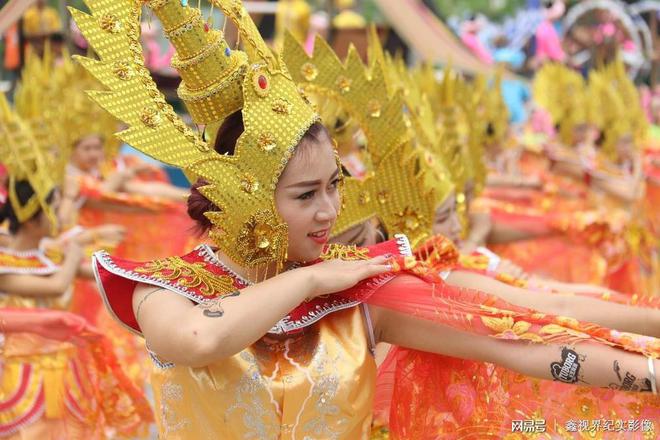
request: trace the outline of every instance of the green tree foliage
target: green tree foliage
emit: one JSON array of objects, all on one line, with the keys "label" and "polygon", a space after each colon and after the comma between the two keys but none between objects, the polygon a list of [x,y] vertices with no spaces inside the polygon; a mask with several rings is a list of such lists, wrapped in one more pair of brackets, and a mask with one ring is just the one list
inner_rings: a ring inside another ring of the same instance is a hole
[{"label": "green tree foliage", "polygon": [[497,20],[509,16],[515,15],[516,10],[526,6],[526,0],[463,0],[459,1],[451,0],[434,0],[438,9],[439,13],[445,17],[456,16],[462,16],[468,13],[481,13],[492,19]]}]

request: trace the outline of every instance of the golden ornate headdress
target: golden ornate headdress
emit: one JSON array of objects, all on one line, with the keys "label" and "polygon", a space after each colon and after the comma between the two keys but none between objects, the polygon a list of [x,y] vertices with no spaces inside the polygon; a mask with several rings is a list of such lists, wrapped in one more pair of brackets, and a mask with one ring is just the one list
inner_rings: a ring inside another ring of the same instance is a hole
[{"label": "golden ornate headdress", "polygon": [[[427,188],[432,188],[437,199],[436,205],[442,203],[454,188],[451,176],[442,157],[438,156],[441,139],[436,121],[436,117],[428,95],[432,90],[424,89],[416,73],[410,71],[402,58],[391,58],[383,49],[375,27],[371,27],[369,35],[369,53],[371,69],[376,69],[379,65],[383,65],[386,72],[385,76],[390,94],[401,93],[403,100],[404,123],[408,128],[414,148],[413,152],[416,157],[418,171],[423,174],[423,181]],[[413,187],[420,182],[416,179],[409,183]]]},{"label": "golden ornate headdress", "polygon": [[103,137],[106,158],[111,159],[116,156],[120,144],[114,133],[119,129],[118,120],[102,109],[87,97],[85,90],[101,86],[82,66],[73,62],[66,52],[61,61],[56,64],[52,58],[52,53],[47,45],[43,59],[32,53],[28,56],[14,99],[17,113],[29,123],[32,128],[35,138],[46,154],[56,158],[56,163],[52,170],[57,173],[55,180],[61,182],[75,143],[91,134]]},{"label": "golden ornate headdress", "polygon": [[561,64],[555,63],[547,63],[536,73],[533,85],[533,95],[539,106],[550,113],[553,123],[559,125],[559,137],[564,145],[572,146],[574,142],[574,131],[575,127],[589,122],[589,105],[585,81],[579,73]]},{"label": "golden ornate headdress", "polygon": [[471,175],[474,180],[474,189],[476,194],[480,193],[485,187],[487,175],[487,170],[485,160],[485,147],[489,117],[487,106],[484,103],[486,91],[486,79],[482,76],[477,76],[471,84],[462,79],[459,81],[457,94],[459,106],[461,107],[467,128],[467,134],[465,143],[466,153],[470,158]]},{"label": "golden ornate headdress", "polygon": [[[48,163],[34,136],[28,124],[17,115],[10,107],[4,94],[0,96],[0,155],[4,164],[7,168],[9,177],[8,190],[8,198],[19,222],[24,222],[32,218],[39,210],[43,210],[49,221],[54,232],[57,226],[57,220],[54,210],[47,200],[56,185],[50,175]],[[16,192],[16,184],[20,181],[28,181],[35,194],[25,203],[21,203]]]},{"label": "golden ornate headdress", "polygon": [[375,166],[409,137],[405,123],[401,116],[402,103],[401,96],[397,95],[390,97],[386,88],[385,72],[382,66],[368,70],[362,62],[356,50],[351,45],[346,60],[342,63],[327,42],[318,35],[315,42],[313,55],[309,56],[301,45],[291,36],[287,35],[284,46],[283,57],[294,79],[307,94],[326,98],[336,102],[338,106],[361,128],[368,141],[368,148],[372,147],[370,153]]},{"label": "golden ornate headdress", "polygon": [[588,87],[590,102],[592,106],[593,121],[604,134],[604,141],[602,147],[603,153],[611,160],[615,160],[617,156],[616,144],[625,136],[629,136],[636,146],[640,145],[647,135],[648,123],[635,86],[626,73],[622,62],[618,60],[615,62],[590,72]]},{"label": "golden ornate headdress", "polygon": [[441,138],[439,151],[452,175],[452,179],[459,193],[463,192],[466,180],[466,171],[468,166],[463,150],[463,146],[459,138],[457,127],[457,120],[459,108],[457,103],[456,94],[459,79],[458,74],[449,67],[444,70],[444,73],[440,87],[440,96],[442,105],[441,120]]},{"label": "golden ornate headdress", "polygon": [[337,235],[374,217],[378,218],[389,234],[405,233],[414,245],[427,237],[432,227],[436,198],[433,190],[425,186],[425,175],[420,170],[410,140],[410,134],[403,113],[404,102],[400,91],[389,93],[386,81],[386,71],[380,62],[373,63],[368,67],[363,64],[354,49],[350,49],[346,61],[342,63],[324,40],[320,38],[316,40],[314,53],[310,56],[306,54],[302,46],[289,37],[285,41],[283,56],[294,77],[305,91],[313,97],[322,96],[336,102],[333,111],[348,115],[362,131],[367,141],[366,153],[371,167],[364,178],[345,177],[342,211],[333,230],[333,235]]},{"label": "golden ornate headdress", "polygon": [[498,144],[502,147],[506,147],[507,134],[509,125],[509,112],[503,97],[501,84],[503,71],[499,68],[495,75],[491,85],[484,90],[483,102],[484,108],[484,115],[490,131],[486,136],[486,142]]},{"label": "golden ornate headdress", "polygon": [[99,56],[101,61],[83,58],[79,61],[110,90],[90,92],[90,97],[130,127],[117,135],[125,142],[160,161],[179,167],[210,183],[199,190],[221,211],[205,213],[213,225],[211,237],[231,259],[248,268],[270,263],[283,264],[286,258],[288,229],[275,210],[274,193],[277,181],[299,141],[318,116],[300,94],[284,63],[270,51],[239,0],[211,0],[237,27],[247,53],[229,49],[220,31],[207,29],[199,10],[183,5],[180,0],[151,0],[146,3],[161,20],[166,34],[177,51],[172,63],[184,79],[178,92],[186,104],[194,121],[200,124],[218,123],[235,111],[242,110],[245,130],[238,140],[234,155],[219,155],[197,134],[187,127],[168,104],[156,87],[145,65],[139,38],[142,1],[128,0],[87,0],[91,15],[72,9],[73,18]]}]

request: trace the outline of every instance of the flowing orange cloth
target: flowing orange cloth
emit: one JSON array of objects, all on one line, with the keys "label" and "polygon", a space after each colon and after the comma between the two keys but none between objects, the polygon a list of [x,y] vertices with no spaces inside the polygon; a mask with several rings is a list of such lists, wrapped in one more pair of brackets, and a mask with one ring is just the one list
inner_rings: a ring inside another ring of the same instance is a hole
[{"label": "flowing orange cloth", "polygon": [[[379,369],[375,407],[375,418],[378,423],[389,426],[391,439],[475,439],[492,438],[523,439],[525,435],[512,433],[512,422],[524,420],[543,420],[547,434],[571,436],[572,422],[581,419],[597,419],[606,413],[606,419],[629,420],[657,420],[660,415],[660,398],[654,396],[572,386],[556,382],[533,379],[494,365],[394,347]],[[504,339],[556,344],[597,343],[654,356],[660,354],[660,343],[657,339],[628,335],[565,317],[552,316],[509,304],[499,298],[479,292],[443,286],[436,279],[431,296],[421,279],[400,276],[379,289],[366,299],[367,303],[391,309],[469,332]],[[428,243],[419,250],[418,255],[425,255],[428,261],[436,263],[446,262],[457,256],[445,241]],[[406,269],[430,281],[434,279],[433,271],[425,275],[425,265],[409,261]],[[620,438],[620,432],[613,432],[595,438]],[[626,438],[644,438],[640,430]]]},{"label": "flowing orange cloth", "polygon": [[[105,191],[102,186],[102,179],[87,175],[79,175],[81,186],[80,193],[86,200],[79,213],[78,224],[84,227],[92,227],[108,224],[124,225],[126,234],[122,243],[112,251],[115,255],[136,260],[150,260],[183,253],[197,243],[190,233],[194,224],[187,214],[184,201],[177,202],[149,196]],[[149,369],[143,341],[128,332],[118,324],[104,309],[101,298],[92,280],[76,280],[71,311],[84,316],[97,326],[102,329],[121,355],[120,361],[131,378],[139,383],[146,383]],[[102,174],[107,175],[121,168],[135,166],[139,160],[128,155],[109,164]],[[155,168],[145,180],[163,182],[167,181],[166,174]],[[94,250],[106,247],[103,243],[94,243]]]},{"label": "flowing orange cloth", "polygon": [[3,325],[4,341],[0,358],[1,369],[0,378],[0,436],[12,439],[38,438],[105,439],[105,429],[112,429],[119,435],[129,437],[144,434],[153,418],[147,401],[119,367],[113,347],[105,337],[81,318],[66,312],[43,309],[14,309],[2,308],[0,314]]}]

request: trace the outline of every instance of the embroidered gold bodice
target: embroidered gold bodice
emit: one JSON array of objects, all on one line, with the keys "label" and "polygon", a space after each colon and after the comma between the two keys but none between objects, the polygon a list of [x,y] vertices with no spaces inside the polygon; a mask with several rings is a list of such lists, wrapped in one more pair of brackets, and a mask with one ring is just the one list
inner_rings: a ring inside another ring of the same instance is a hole
[{"label": "embroidered gold bodice", "polygon": [[304,333],[283,339],[262,339],[247,349],[222,362],[202,368],[192,368],[157,362],[151,375],[161,439],[173,440],[196,439],[280,439],[285,440],[302,439],[358,439],[369,438],[376,371],[375,363],[371,354],[360,307],[356,306],[330,314],[306,329]]},{"label": "embroidered gold bodice", "polygon": [[[48,276],[53,274],[58,271],[63,260],[63,255],[56,249],[51,249],[43,250],[37,249],[26,251],[17,251],[4,247],[0,247],[0,274],[32,275],[43,276]],[[36,297],[8,294],[0,291],[0,307],[21,308],[33,308],[37,307],[63,310],[67,308],[71,301],[73,289],[69,288],[66,293],[57,297]]]}]

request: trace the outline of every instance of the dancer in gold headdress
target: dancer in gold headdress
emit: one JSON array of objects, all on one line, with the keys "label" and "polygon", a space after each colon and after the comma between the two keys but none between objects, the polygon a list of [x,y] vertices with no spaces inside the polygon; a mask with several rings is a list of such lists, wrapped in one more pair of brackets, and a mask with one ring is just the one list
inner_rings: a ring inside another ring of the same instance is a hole
[{"label": "dancer in gold headdress", "polygon": [[[82,318],[50,310],[67,308],[71,299],[72,282],[78,272],[91,273],[81,269],[82,251],[74,236],[66,248],[43,247],[44,239],[58,231],[57,207],[59,196],[53,177],[57,172],[47,160],[27,123],[17,116],[2,95],[0,101],[0,150],[8,170],[8,199],[1,209],[0,219],[7,220],[10,234],[5,247],[0,247],[0,276],[1,306],[27,311],[22,315],[37,325],[28,332],[17,330],[3,338],[1,383],[2,407],[0,435],[11,439],[42,438],[46,436],[65,438],[103,438],[105,429],[113,429],[124,435],[132,436],[144,431],[151,418],[150,410],[145,399],[120,369],[109,341]],[[43,332],[47,327],[54,331],[49,336]],[[59,320],[60,326],[52,325]]]},{"label": "dancer in gold headdress", "polygon": [[[203,246],[184,256],[142,263],[129,262],[99,252],[95,257],[98,279],[111,309],[126,326],[144,335],[154,358],[153,380],[161,437],[364,438],[369,435],[376,370],[369,350],[377,334],[384,341],[423,350],[482,359],[504,364],[522,372],[569,382],[584,380],[593,385],[607,385],[614,376],[599,366],[603,359],[614,360],[655,386],[645,369],[658,363],[641,355],[656,355],[657,341],[628,346],[584,345],[572,348],[558,346],[580,342],[556,317],[537,315],[484,294],[472,293],[473,303],[452,301],[452,288],[409,253],[409,244],[405,236],[370,248],[325,245],[340,208],[341,170],[330,138],[280,58],[268,50],[240,1],[212,1],[237,25],[246,53],[228,48],[219,32],[205,30],[198,10],[182,5],[179,0],[154,0],[149,3],[178,51],[173,61],[183,79],[179,92],[195,122],[206,125],[207,142],[187,127],[164,101],[144,67],[137,33],[141,4],[130,1],[90,0],[91,16],[73,10],[77,23],[99,53],[100,60],[81,60],[110,90],[93,92],[94,99],[130,126],[119,136],[141,150],[200,178],[189,201],[192,212],[218,247]],[[309,84],[340,72],[333,84],[337,93],[348,93],[359,84],[337,69],[325,71],[308,59]],[[400,104],[375,100],[366,110],[369,118],[401,117]],[[525,347],[507,339],[506,324],[525,328],[521,338],[535,343]],[[572,374],[560,374],[565,358],[570,359]],[[374,166],[383,166],[391,158],[384,154]],[[368,186],[365,200],[379,200]],[[561,329],[549,338],[542,329]],[[520,354],[528,359],[524,365],[515,362]]]}]

